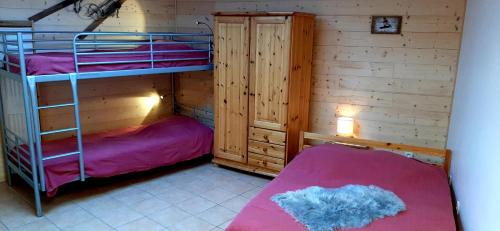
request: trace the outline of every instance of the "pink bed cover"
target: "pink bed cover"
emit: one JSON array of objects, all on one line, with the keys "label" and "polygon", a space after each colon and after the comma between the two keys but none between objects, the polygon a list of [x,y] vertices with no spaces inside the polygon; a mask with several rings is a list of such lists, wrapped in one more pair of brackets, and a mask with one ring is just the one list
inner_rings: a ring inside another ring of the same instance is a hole
[{"label": "pink bed cover", "polygon": [[[172,117],[147,125],[140,126],[83,136],[83,144],[85,168],[85,174],[91,177],[108,177],[128,173],[142,171],[173,164],[183,161],[193,159],[211,153],[213,137],[213,133],[210,128],[191,118],[182,116],[172,116]],[[47,196],[54,196],[59,186],[76,180],[79,176],[78,156],[71,156],[62,158],[45,161],[45,172],[47,192]],[[70,138],[43,143],[44,156],[76,151],[76,138]]]},{"label": "pink bed cover", "polygon": [[407,210],[394,217],[388,217],[377,220],[363,228],[351,230],[388,231],[456,231],[450,193],[445,171],[441,168],[423,163],[384,151],[371,151],[354,149],[339,145],[326,144],[310,148],[305,150],[298,156],[258,195],[245,206],[226,230],[233,231],[284,231],[307,230],[304,226],[297,222],[270,199],[274,194],[305,188],[309,186],[338,187],[350,184],[375,185],[394,192],[406,203]]},{"label": "pink bed cover", "polygon": [[[46,52],[48,53],[29,54],[25,56],[27,75],[40,75],[75,73],[74,56],[72,52]],[[188,52],[194,48],[184,44],[153,44],[153,51],[186,50],[186,52],[172,53],[155,53],[154,58],[156,60],[168,59],[203,58],[208,58],[208,52]],[[150,53],[144,54],[122,55],[114,54],[81,56],[77,57],[79,62],[100,62],[123,61],[146,60],[150,60]],[[150,62],[141,62],[141,63],[107,64],[80,66],[79,71],[84,72],[111,71],[116,70],[146,69],[151,67]],[[203,65],[207,65],[209,60],[186,60],[184,61],[169,61],[155,62],[154,68],[177,67]],[[118,51],[150,51],[150,45],[143,45],[136,48]],[[9,55],[9,61],[19,65],[19,56]],[[19,73],[19,68],[11,66],[11,71],[15,73]],[[156,42],[169,42],[160,40]],[[114,50],[105,50],[109,52]],[[105,51],[103,50],[94,50],[97,51]]]}]

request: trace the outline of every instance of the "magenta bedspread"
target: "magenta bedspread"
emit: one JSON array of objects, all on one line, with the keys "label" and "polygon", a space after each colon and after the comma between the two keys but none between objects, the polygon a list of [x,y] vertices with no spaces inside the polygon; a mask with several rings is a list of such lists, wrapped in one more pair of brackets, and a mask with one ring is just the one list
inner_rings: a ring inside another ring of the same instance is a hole
[{"label": "magenta bedspread", "polygon": [[[46,52],[48,53],[28,54],[25,56],[27,75],[41,75],[54,74],[75,73],[74,57],[72,52]],[[154,58],[156,60],[170,59],[201,58],[208,58],[208,52],[187,52],[194,49],[186,44],[153,44],[153,51],[186,50],[186,52],[172,53],[155,53]],[[78,58],[78,62],[101,62],[150,60],[150,53],[145,54],[121,55],[115,54],[80,56]],[[141,63],[106,64],[83,66],[79,66],[79,72],[85,72],[109,71],[118,70],[143,69],[151,68],[150,62],[143,62]],[[156,68],[207,65],[209,60],[187,60],[185,61],[167,61],[155,62],[154,67]],[[150,51],[150,45],[143,45],[134,49],[120,50],[96,50],[93,52],[114,51]],[[9,61],[19,65],[19,56],[9,55]],[[11,71],[15,73],[19,73],[19,68],[11,66]],[[159,42],[169,42],[167,41],[156,41]]]},{"label": "magenta bedspread", "polygon": [[[172,117],[147,125],[83,136],[83,144],[85,168],[86,175],[93,177],[108,177],[128,173],[147,170],[162,166],[171,165],[183,161],[193,159],[211,153],[213,137],[213,133],[211,129],[191,118],[182,116],[172,116]],[[45,161],[45,174],[48,197],[55,195],[59,186],[76,180],[79,176],[78,156],[71,156],[62,158]],[[76,151],[76,138],[70,138],[43,143],[44,156]]]},{"label": "magenta bedspread", "polygon": [[245,206],[226,230],[233,231],[275,231],[279,230],[294,231],[306,231],[305,227],[297,222],[270,199],[274,194],[304,188],[315,185],[325,187],[339,187],[350,184],[375,185],[394,192],[406,203],[407,210],[394,217],[389,217],[377,220],[364,228],[352,230],[387,231],[399,230],[412,231],[455,231],[455,227],[450,192],[446,174],[443,169],[383,151],[358,150],[339,145],[327,144],[310,148],[305,150],[292,161],[264,190]]}]

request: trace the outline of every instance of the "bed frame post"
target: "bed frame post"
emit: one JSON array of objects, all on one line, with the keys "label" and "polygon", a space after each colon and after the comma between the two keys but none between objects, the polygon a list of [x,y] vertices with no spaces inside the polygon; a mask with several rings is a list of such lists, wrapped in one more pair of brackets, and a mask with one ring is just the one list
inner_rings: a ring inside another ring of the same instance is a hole
[{"label": "bed frame post", "polygon": [[304,131],[300,131],[299,138],[299,152],[301,152],[304,148]]},{"label": "bed frame post", "polygon": [[43,216],[40,194],[38,174],[37,163],[35,156],[34,138],[33,123],[32,125],[33,120],[30,99],[28,80],[26,70],[26,66],[24,54],[24,49],[23,36],[21,32],[17,32],[17,37],[19,56],[19,61],[21,77],[23,85],[24,103],[25,115],[27,131],[29,149],[30,153],[30,157],[34,195],[35,197],[35,201],[36,215],[40,217]]},{"label": "bed frame post", "polygon": [[[3,148],[3,154],[4,162],[6,167],[5,170],[6,174],[7,182],[9,186],[12,186],[11,170],[8,164],[7,149],[7,141],[6,132],[3,103],[3,95],[1,90],[0,91],[0,117],[2,129],[2,135],[3,139],[2,141],[3,145],[2,150]],[[5,67],[7,71],[10,71],[10,66],[8,65],[9,59],[8,54],[8,50],[6,34],[2,34],[3,50],[6,62]],[[4,88],[2,88],[3,79],[0,79],[0,90]],[[0,78],[2,78],[1,74],[0,73]]]},{"label": "bed frame post", "polygon": [[[3,103],[2,91],[0,90],[0,115],[2,134],[2,146],[4,162],[6,175],[7,182],[9,186],[12,186],[12,180],[11,175],[12,173],[10,168],[8,164],[8,160],[7,153],[8,153],[7,146],[7,137],[5,123]],[[0,89],[3,89],[2,87],[3,79],[0,79]],[[0,73],[0,78],[4,78],[1,75]]]},{"label": "bed frame post", "polygon": [[176,113],[176,100],[175,93],[176,95],[175,87],[176,89],[175,82],[175,73],[171,73],[171,89],[172,93],[171,98],[172,96],[172,114],[175,115]]},{"label": "bed frame post", "polygon": [[38,165],[40,181],[40,186],[42,191],[46,190],[45,182],[44,169],[42,150],[41,130],[40,119],[38,109],[38,98],[37,93],[36,82],[33,77],[28,77],[28,83],[30,91],[31,97],[31,102],[33,121],[35,136],[36,153],[38,161]]},{"label": "bed frame post", "polygon": [[80,181],[85,181],[85,171],[83,153],[82,137],[81,128],[80,115],[79,106],[78,93],[77,84],[77,80],[78,74],[77,73],[74,73],[70,74],[70,80],[73,94],[74,106],[74,113],[76,126],[77,130],[76,130],[78,150],[79,154],[79,161],[80,177]]}]

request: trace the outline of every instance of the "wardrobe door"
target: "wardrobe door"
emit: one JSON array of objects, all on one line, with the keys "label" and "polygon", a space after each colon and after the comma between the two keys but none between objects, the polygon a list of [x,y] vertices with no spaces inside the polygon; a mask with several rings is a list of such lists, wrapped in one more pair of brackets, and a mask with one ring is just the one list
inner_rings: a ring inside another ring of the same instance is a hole
[{"label": "wardrobe door", "polygon": [[249,17],[221,17],[215,17],[215,50],[214,59],[215,67],[214,74],[215,78],[214,82],[215,86],[215,137],[214,154],[217,158],[221,158],[246,163],[247,159],[248,91],[248,74],[249,52]]},{"label": "wardrobe door", "polygon": [[250,126],[281,131],[286,131],[288,95],[290,42],[292,17],[281,16],[265,17],[254,17],[251,19],[250,74],[249,122]]}]

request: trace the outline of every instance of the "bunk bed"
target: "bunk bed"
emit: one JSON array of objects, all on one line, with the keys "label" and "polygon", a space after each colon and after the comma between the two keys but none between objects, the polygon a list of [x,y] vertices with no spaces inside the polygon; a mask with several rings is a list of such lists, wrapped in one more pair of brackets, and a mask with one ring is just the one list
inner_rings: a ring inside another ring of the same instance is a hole
[{"label": "bunk bed", "polygon": [[[0,31],[0,118],[2,122],[3,150],[8,183],[12,184],[12,175],[17,174],[34,189],[36,216],[42,216],[41,193],[46,192],[48,196],[54,196],[59,186],[74,181],[84,181],[89,177],[105,177],[145,170],[195,158],[211,152],[213,135],[211,129],[191,118],[176,116],[150,124],[94,134],[82,135],[80,119],[78,93],[78,80],[88,79],[146,75],[209,70],[213,69],[212,58],[212,34],[188,33],[91,32],[87,33],[63,31]],[[50,105],[39,105],[37,86],[41,82],[67,81],[71,86],[73,101]],[[74,125],[67,128],[43,131],[40,122],[40,111],[67,107],[74,108]],[[73,133],[74,137],[47,142],[43,137],[61,133]]]}]

